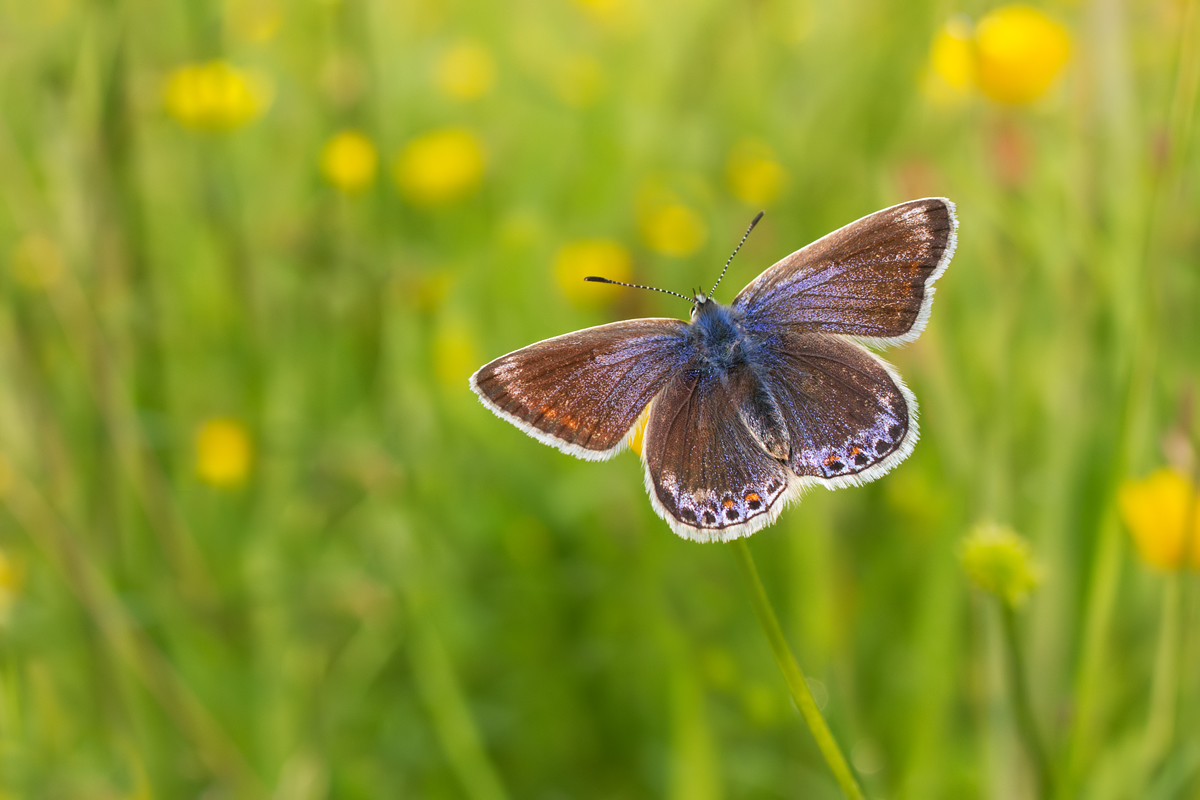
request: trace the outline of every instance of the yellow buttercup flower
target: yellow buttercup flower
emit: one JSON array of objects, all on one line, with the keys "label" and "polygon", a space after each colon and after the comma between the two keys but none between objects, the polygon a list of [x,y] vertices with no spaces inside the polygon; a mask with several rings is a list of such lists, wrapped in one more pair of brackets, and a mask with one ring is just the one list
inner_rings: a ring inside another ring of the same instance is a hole
[{"label": "yellow buttercup flower", "polygon": [[577,304],[584,305],[601,303],[611,298],[613,294],[594,284],[585,283],[584,278],[588,276],[598,276],[629,283],[632,272],[632,258],[628,250],[618,242],[607,239],[587,239],[569,243],[560,248],[555,258],[554,269],[557,282],[567,297]]},{"label": "yellow buttercup flower", "polygon": [[242,484],[248,476],[252,460],[252,448],[249,436],[242,424],[230,419],[211,419],[204,422],[197,432],[195,440],[197,473],[202,480],[214,486],[231,487]]},{"label": "yellow buttercup flower", "polygon": [[469,328],[460,322],[450,322],[439,327],[432,342],[432,356],[435,376],[443,386],[457,391],[467,383],[469,377],[478,366],[478,349]]},{"label": "yellow buttercup flower", "polygon": [[235,67],[227,61],[217,60],[209,62],[185,65],[174,70],[168,77],[164,91],[164,103],[169,114],[186,127],[198,130],[218,131],[235,129],[259,116],[270,103],[270,92],[267,82],[261,77]]},{"label": "yellow buttercup flower", "polygon": [[452,46],[445,51],[437,63],[435,71],[436,84],[443,93],[453,98],[461,100],[472,100],[485,95],[492,87],[495,81],[495,64],[490,54],[484,46],[476,42],[464,41]]},{"label": "yellow buttercup flower", "polygon": [[637,204],[638,222],[643,241],[653,250],[665,255],[679,257],[690,255],[698,250],[707,237],[707,227],[699,213],[681,201],[669,188],[651,179],[643,184],[638,193]]},{"label": "yellow buttercup flower", "polygon": [[630,32],[636,29],[640,22],[638,12],[631,0],[576,0],[576,5],[589,17],[595,22],[608,29],[617,31]]},{"label": "yellow buttercup flower", "polygon": [[226,0],[224,4],[224,15],[226,24],[235,37],[244,41],[262,43],[270,40],[277,33],[283,18],[280,0]]},{"label": "yellow buttercup flower", "polygon": [[17,244],[12,252],[11,267],[15,279],[24,286],[31,289],[45,289],[53,287],[61,278],[64,268],[63,256],[55,242],[42,234],[32,233],[24,236]]},{"label": "yellow buttercup flower", "polygon": [[320,161],[321,172],[331,185],[343,192],[349,194],[358,193],[369,187],[374,179],[377,168],[378,158],[377,150],[369,138],[356,130],[345,130],[335,135],[327,142],[322,151]]},{"label": "yellow buttercup flower", "polygon": [[727,179],[731,192],[743,202],[759,207],[769,205],[779,196],[787,180],[787,172],[777,159],[774,153],[766,143],[755,139],[746,139],[737,143],[731,152],[727,164]]},{"label": "yellow buttercup flower", "polygon": [[703,220],[695,210],[681,203],[674,203],[649,210],[642,216],[641,227],[644,240],[651,249],[668,256],[683,257],[696,252],[706,239],[707,231]]},{"label": "yellow buttercup flower", "polygon": [[6,622],[9,617],[23,583],[23,572],[6,552],[0,551],[0,623]]},{"label": "yellow buttercup flower", "polygon": [[1034,563],[1028,542],[1009,527],[992,524],[978,525],[962,543],[959,553],[961,563],[970,580],[979,588],[998,597],[1012,608],[1020,606],[1040,581],[1040,571]]},{"label": "yellow buttercup flower", "polygon": [[974,33],[970,20],[963,16],[956,16],[947,22],[936,34],[930,49],[928,74],[925,87],[928,94],[938,100],[950,100],[967,96],[975,81],[975,47],[973,39]]},{"label": "yellow buttercup flower", "polygon": [[476,135],[467,129],[451,127],[432,131],[410,141],[403,149],[395,162],[394,175],[399,188],[410,201],[417,205],[434,206],[452,202],[472,193],[479,187],[484,173],[485,161],[482,144]]},{"label": "yellow buttercup flower", "polygon": [[1067,28],[1037,9],[1021,4],[1013,4],[994,9],[975,26],[964,16],[955,16],[939,30],[932,41],[924,84],[925,92],[936,101],[950,101],[963,98],[974,87],[993,100],[1014,105],[1028,104],[1043,96],[1062,72],[1070,55],[1071,39]]},{"label": "yellow buttercup flower", "polygon": [[982,92],[993,100],[1013,104],[1028,104],[1042,96],[1061,72],[1069,57],[1071,46],[1069,34],[1065,27],[1035,8],[1019,4],[1013,4],[996,9],[979,21],[975,32],[977,67],[977,82]]},{"label": "yellow buttercup flower", "polygon": [[1163,571],[1175,571],[1187,565],[1200,570],[1200,515],[1195,488],[1183,474],[1173,469],[1159,469],[1144,479],[1124,481],[1118,492],[1118,504],[1122,519],[1130,532],[1140,556],[1150,565]]}]

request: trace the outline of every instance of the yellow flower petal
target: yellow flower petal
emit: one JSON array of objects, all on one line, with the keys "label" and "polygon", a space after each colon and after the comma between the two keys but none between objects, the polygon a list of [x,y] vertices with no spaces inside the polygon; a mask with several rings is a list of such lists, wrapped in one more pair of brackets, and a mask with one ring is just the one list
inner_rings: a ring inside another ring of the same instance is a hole
[{"label": "yellow flower petal", "polygon": [[947,103],[964,99],[974,84],[976,76],[974,33],[970,20],[960,14],[948,21],[936,34],[930,48],[929,61],[924,89],[927,95],[933,100]]},{"label": "yellow flower petal", "polygon": [[467,385],[468,379],[478,366],[479,360],[477,349],[470,328],[458,322],[451,322],[440,327],[436,333],[432,345],[432,352],[434,371],[437,378],[445,387],[457,391]]},{"label": "yellow flower petal", "polygon": [[335,135],[327,142],[322,151],[320,160],[321,172],[331,185],[347,194],[360,192],[370,186],[374,179],[378,161],[377,151],[371,140],[358,131],[346,130]]},{"label": "yellow flower petal", "polygon": [[[1190,513],[1195,513],[1193,489],[1187,478],[1175,470],[1161,468],[1142,480],[1126,480],[1119,489],[1118,503],[1121,516],[1130,532],[1140,556],[1151,566],[1166,571],[1178,570],[1184,563],[1188,549],[1186,521]],[[1193,535],[1192,565],[1200,568],[1200,514],[1191,527]]]},{"label": "yellow flower petal", "polygon": [[777,159],[771,148],[764,142],[754,139],[744,139],[736,144],[729,156],[726,169],[727,179],[731,192],[745,203],[758,207],[770,205],[780,194],[787,180],[787,172]]},{"label": "yellow flower petal", "polygon": [[0,551],[0,623],[7,623],[24,582],[24,574],[20,566],[4,551]]},{"label": "yellow flower petal", "polygon": [[168,77],[164,90],[164,104],[169,114],[186,127],[198,130],[231,130],[241,126],[258,116],[269,105],[271,93],[266,79],[242,70],[225,61],[217,60],[204,63],[185,65],[174,70]]},{"label": "yellow flower petal", "polygon": [[640,232],[644,243],[653,250],[665,255],[679,257],[690,255],[699,249],[707,237],[707,229],[703,219],[698,212],[682,202],[676,194],[665,185],[655,180],[648,180],[639,189],[637,200],[637,213]]},{"label": "yellow flower petal", "polygon": [[565,244],[557,253],[554,265],[555,276],[560,287],[570,300],[581,305],[596,305],[612,299],[614,292],[605,290],[594,283],[588,284],[583,281],[588,276],[598,276],[624,282],[630,282],[632,270],[632,258],[628,250],[618,242],[607,239],[586,239]]},{"label": "yellow flower petal", "polygon": [[446,95],[459,100],[472,100],[485,95],[492,87],[495,81],[495,64],[488,50],[480,43],[465,41],[452,46],[443,53],[436,66],[435,73],[435,82],[439,89]]},{"label": "yellow flower petal", "polygon": [[198,476],[209,484],[220,487],[232,487],[243,483],[248,475],[252,459],[252,447],[248,433],[240,423],[229,419],[212,419],[203,423],[196,435],[196,467]]},{"label": "yellow flower petal", "polygon": [[409,142],[396,160],[394,174],[397,184],[406,197],[416,205],[433,206],[450,203],[474,192],[482,181],[485,163],[482,144],[474,133],[462,128],[444,128],[427,133]]},{"label": "yellow flower petal", "polygon": [[1071,46],[1070,36],[1066,28],[1035,8],[1018,3],[997,8],[982,19],[976,27],[977,82],[980,88],[991,99],[1010,104],[1027,104],[1042,96],[1061,72],[1069,57]]}]

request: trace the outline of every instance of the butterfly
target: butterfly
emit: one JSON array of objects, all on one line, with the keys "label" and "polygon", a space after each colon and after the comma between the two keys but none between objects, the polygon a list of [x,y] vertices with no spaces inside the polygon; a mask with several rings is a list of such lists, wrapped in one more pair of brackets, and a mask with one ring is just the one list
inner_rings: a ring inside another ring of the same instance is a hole
[{"label": "butterfly", "polygon": [[792,253],[754,278],[727,306],[715,301],[710,293],[675,294],[693,303],[689,321],[667,318],[636,319],[597,326],[542,341],[492,360],[471,376],[469,385],[488,409],[536,439],[585,460],[607,460],[635,441],[639,432],[646,487],[653,508],[679,536],[698,541],[728,541],[751,534],[774,522],[783,508],[811,485],[839,488],[875,480],[909,456],[918,438],[916,399],[893,368],[865,346],[884,347],[913,341],[928,323],[936,282],[954,256],[957,228],[954,204],[945,198],[927,198],[899,204],[864,217]]}]

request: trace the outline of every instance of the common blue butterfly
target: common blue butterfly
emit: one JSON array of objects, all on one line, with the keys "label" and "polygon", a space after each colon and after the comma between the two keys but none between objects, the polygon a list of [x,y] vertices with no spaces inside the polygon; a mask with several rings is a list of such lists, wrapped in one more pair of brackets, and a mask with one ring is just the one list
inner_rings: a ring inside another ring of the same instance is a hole
[{"label": "common blue butterfly", "polygon": [[725,306],[700,291],[693,296],[690,322],[665,318],[636,319],[594,327],[539,342],[496,359],[472,374],[469,385],[488,409],[540,441],[583,459],[607,460],[625,447],[646,414],[641,453],[651,505],[678,535],[698,541],[729,541],[768,526],[809,484],[836,488],[875,480],[910,454],[918,438],[915,398],[892,367],[863,345],[890,346],[915,340],[928,321],[936,282],[955,251],[957,226],[954,203],[939,197],[901,203],[857,220],[795,252],[764,271]]}]

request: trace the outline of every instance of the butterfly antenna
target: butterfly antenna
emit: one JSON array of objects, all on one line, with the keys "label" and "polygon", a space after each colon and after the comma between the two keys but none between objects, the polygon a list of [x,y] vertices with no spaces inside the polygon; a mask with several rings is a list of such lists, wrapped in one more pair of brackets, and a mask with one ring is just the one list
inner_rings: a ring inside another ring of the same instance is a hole
[{"label": "butterfly antenna", "polygon": [[676,296],[691,302],[695,299],[676,292],[645,285],[639,285],[617,281],[597,276],[589,276],[584,278],[585,281],[617,285],[633,288],[643,289],[656,291]]},{"label": "butterfly antenna", "polygon": [[741,240],[727,261],[717,281],[707,296],[712,297],[715,290],[723,278],[730,264],[754,228],[762,218],[766,212],[760,211],[753,219]]}]

